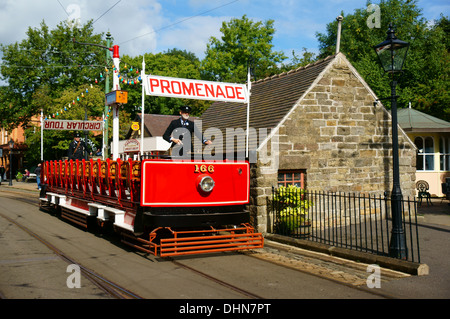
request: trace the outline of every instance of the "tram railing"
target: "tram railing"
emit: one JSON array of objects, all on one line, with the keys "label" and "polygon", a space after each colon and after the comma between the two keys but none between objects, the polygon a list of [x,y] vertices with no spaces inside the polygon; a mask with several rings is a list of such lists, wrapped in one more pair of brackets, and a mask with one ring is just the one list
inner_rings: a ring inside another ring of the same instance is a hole
[{"label": "tram railing", "polygon": [[60,193],[77,196],[87,200],[95,200],[101,202],[106,200],[115,202],[120,206],[125,203],[132,204],[138,204],[140,201],[141,162],[130,159],[126,160],[117,159],[117,162],[109,159],[105,161],[92,159],[88,160],[64,160],[46,161],[43,165],[41,181],[46,185],[48,191],[57,191]]}]

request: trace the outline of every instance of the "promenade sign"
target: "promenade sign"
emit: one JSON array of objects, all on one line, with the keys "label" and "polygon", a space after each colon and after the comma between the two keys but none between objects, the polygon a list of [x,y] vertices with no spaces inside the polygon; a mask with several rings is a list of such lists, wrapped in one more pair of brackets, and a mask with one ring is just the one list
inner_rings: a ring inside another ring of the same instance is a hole
[{"label": "promenade sign", "polygon": [[99,131],[103,130],[103,121],[84,121],[64,120],[44,120],[43,128],[50,130],[84,130]]},{"label": "promenade sign", "polygon": [[147,96],[148,95],[177,98],[197,99],[206,100],[232,102],[247,103],[249,98],[247,88],[245,84],[228,83],[177,78],[149,75],[145,75],[144,84]]}]

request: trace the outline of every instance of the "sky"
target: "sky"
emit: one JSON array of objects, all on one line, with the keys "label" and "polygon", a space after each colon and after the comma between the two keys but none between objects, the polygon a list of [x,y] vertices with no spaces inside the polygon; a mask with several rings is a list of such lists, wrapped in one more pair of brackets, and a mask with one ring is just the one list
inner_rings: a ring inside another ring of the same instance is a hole
[{"label": "sky", "polygon": [[[325,32],[327,24],[335,20],[343,10],[346,15],[352,13],[355,9],[367,7],[367,0],[194,0],[23,0],[0,0],[0,43],[7,44],[18,42],[26,38],[27,27],[38,28],[43,20],[51,29],[64,20],[77,20],[84,24],[90,19],[94,20],[95,33],[111,33],[115,44],[119,45],[121,54],[135,56],[150,52],[157,53],[174,48],[195,53],[200,59],[204,59],[207,44],[211,36],[220,38],[221,34],[220,29],[223,21],[229,21],[233,18],[240,18],[244,15],[255,21],[274,20],[276,30],[272,44],[275,51],[283,51],[287,57],[292,57],[292,51],[299,53],[305,48],[311,52],[318,52],[317,32]],[[424,18],[437,20],[442,12],[447,17],[450,11],[450,0],[418,0],[419,7],[423,9]],[[374,0],[375,5],[380,0]]]}]

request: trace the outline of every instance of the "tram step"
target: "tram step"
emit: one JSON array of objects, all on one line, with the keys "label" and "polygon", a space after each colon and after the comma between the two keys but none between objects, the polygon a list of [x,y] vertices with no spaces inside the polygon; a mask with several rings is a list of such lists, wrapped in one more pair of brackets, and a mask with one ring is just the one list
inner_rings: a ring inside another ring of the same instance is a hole
[{"label": "tram step", "polygon": [[73,206],[65,204],[64,205],[60,205],[61,209],[61,217],[66,219],[76,224],[86,228],[88,227],[88,218],[90,215],[88,210],[86,210]]},{"label": "tram step", "polygon": [[90,214],[98,217],[96,218],[102,221],[106,221],[109,219],[107,214],[105,214],[105,209],[107,206],[95,203],[89,202],[91,203],[88,203]]},{"label": "tram step", "polygon": [[51,204],[60,205],[65,205],[66,201],[66,196],[60,194],[49,192],[46,193],[47,197],[47,201]]},{"label": "tram step", "polygon": [[187,238],[176,238],[162,239],[160,246],[160,254],[162,257],[169,256],[175,256],[196,254],[218,252],[232,251],[252,249],[263,248],[263,239],[261,234],[257,233],[245,234],[233,234]]},{"label": "tram step", "polygon": [[169,228],[164,228],[172,233],[172,238],[160,238],[158,241],[157,228],[150,236],[150,240],[136,237],[130,234],[122,233],[123,238],[122,242],[128,245],[145,252],[163,257],[200,254],[207,253],[221,252],[253,249],[262,248],[264,245],[264,239],[261,233],[254,233],[252,228],[245,224],[244,227],[229,229],[194,231],[173,231]]}]

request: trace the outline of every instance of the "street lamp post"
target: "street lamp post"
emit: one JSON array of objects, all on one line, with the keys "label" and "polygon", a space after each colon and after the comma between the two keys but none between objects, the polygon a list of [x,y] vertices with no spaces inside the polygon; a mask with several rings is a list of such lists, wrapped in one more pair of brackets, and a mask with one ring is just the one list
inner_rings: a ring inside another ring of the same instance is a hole
[{"label": "street lamp post", "polygon": [[13,174],[12,173],[12,153],[14,145],[14,143],[13,139],[9,139],[11,140],[8,142],[10,149],[10,164],[9,181],[9,186],[10,186],[14,185],[12,183]]},{"label": "street lamp post", "polygon": [[384,71],[388,73],[392,76],[391,89],[391,104],[392,126],[393,171],[393,187],[391,196],[392,212],[392,223],[393,225],[389,250],[389,256],[401,259],[407,259],[407,251],[404,231],[402,221],[402,193],[400,185],[399,169],[398,138],[397,107],[397,101],[396,88],[397,82],[393,75],[402,72],[403,63],[404,63],[409,46],[409,43],[399,40],[395,35],[392,24],[390,24],[386,40],[374,47]]}]

